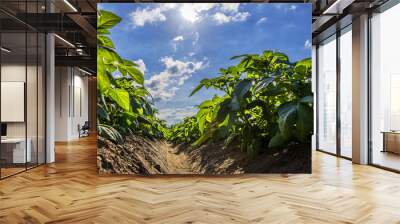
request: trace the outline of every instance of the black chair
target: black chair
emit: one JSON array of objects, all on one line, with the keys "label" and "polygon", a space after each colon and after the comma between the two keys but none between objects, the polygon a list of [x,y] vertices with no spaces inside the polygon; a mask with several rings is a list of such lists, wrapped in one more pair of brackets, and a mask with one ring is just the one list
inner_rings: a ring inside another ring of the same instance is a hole
[{"label": "black chair", "polygon": [[89,134],[90,125],[89,121],[85,121],[84,125],[81,128],[79,124],[78,126],[79,134],[79,138],[83,137],[87,137]]}]

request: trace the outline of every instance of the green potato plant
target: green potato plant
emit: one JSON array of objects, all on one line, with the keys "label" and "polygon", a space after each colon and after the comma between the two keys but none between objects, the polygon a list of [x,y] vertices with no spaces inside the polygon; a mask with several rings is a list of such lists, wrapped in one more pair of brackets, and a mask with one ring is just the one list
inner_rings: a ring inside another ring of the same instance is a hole
[{"label": "green potato plant", "polygon": [[157,112],[151,102],[151,96],[144,86],[144,76],[135,63],[129,60],[123,58],[116,52],[114,42],[107,36],[110,34],[109,30],[121,21],[121,18],[109,11],[99,10],[97,20],[97,77],[98,99],[97,110],[99,135],[118,143],[123,142],[123,137],[132,134],[139,134],[150,137],[162,138],[167,130],[165,121],[159,119],[155,116]]},{"label": "green potato plant", "polygon": [[245,151],[252,157],[269,148],[281,148],[293,143],[306,143],[310,141],[313,125],[313,117],[311,83],[311,59],[305,59],[292,64],[286,55],[280,52],[266,51],[259,55],[243,55],[232,57],[232,59],[241,59],[239,63],[226,69],[221,69],[219,76],[209,79],[203,79],[197,87],[192,91],[191,95],[195,94],[203,88],[212,88],[223,91],[225,95],[221,97],[217,96],[203,102],[198,106],[199,110],[196,116],[200,136],[192,145],[198,146],[206,142],[224,140],[227,147],[233,142],[239,143],[241,150]]},{"label": "green potato plant", "polygon": [[186,143],[191,143],[193,142],[200,137],[200,133],[196,118],[197,117],[191,116],[193,117],[187,117],[181,122],[177,124],[171,126],[168,133],[165,137],[171,142],[175,144]]},{"label": "green potato plant", "polygon": [[115,46],[109,37],[110,29],[120,22],[121,18],[111,12],[100,10],[98,14],[97,27],[97,46],[98,127],[99,135],[114,142],[122,143],[125,137],[131,135],[141,135],[150,138],[165,139],[175,144],[186,143],[196,147],[206,143],[223,141],[226,147],[230,147],[234,143],[250,156],[255,156],[270,149],[280,149],[292,144],[298,144],[309,143],[313,128],[313,98],[311,90],[311,59],[309,58],[295,62],[290,62],[288,56],[281,52],[265,51],[261,54],[245,54],[232,57],[231,60],[239,60],[238,64],[227,68],[221,68],[218,75],[214,78],[204,79],[194,88],[190,95],[194,95],[203,89],[213,88],[224,92],[222,96],[217,95],[199,104],[197,115],[185,118],[181,122],[168,127],[165,121],[157,118],[158,111],[153,105],[151,96],[144,85],[144,77],[142,73],[134,62],[124,59],[116,52]]}]

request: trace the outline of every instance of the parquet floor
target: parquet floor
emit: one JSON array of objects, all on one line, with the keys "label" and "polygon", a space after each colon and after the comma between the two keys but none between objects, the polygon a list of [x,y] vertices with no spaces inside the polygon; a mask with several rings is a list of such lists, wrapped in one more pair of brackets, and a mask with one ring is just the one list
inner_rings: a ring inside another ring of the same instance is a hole
[{"label": "parquet floor", "polygon": [[182,223],[353,223],[366,223],[377,224],[400,223],[400,175],[371,167],[354,165],[348,161],[317,152],[313,153],[313,175],[268,175],[229,177],[160,177],[152,178],[125,176],[98,176],[96,172],[96,147],[94,137],[77,142],[57,145],[57,163],[43,166],[19,175],[0,181],[0,223],[165,223],[177,224]]}]

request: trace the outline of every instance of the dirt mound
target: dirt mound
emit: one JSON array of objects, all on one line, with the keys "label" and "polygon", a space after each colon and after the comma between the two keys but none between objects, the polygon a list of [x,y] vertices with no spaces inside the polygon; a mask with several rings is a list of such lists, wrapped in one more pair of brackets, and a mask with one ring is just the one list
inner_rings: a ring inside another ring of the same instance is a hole
[{"label": "dirt mound", "polygon": [[275,152],[267,151],[253,158],[249,157],[246,153],[234,148],[225,148],[222,143],[214,144],[207,144],[197,148],[193,148],[189,145],[183,144],[175,146],[164,141],[160,140],[151,140],[137,136],[129,136],[123,144],[115,144],[107,140],[98,149],[98,168],[100,173],[129,174],[138,174],[142,175],[157,174],[232,174],[255,173],[311,173],[311,152],[310,145],[294,145],[290,146],[286,149]]},{"label": "dirt mound", "polygon": [[176,148],[162,140],[152,140],[138,136],[131,136],[126,138],[126,141],[122,144],[115,144],[110,141],[102,139],[103,144],[98,148],[98,157],[97,155],[99,173],[108,174],[106,173],[121,174],[138,174],[142,175],[157,174],[192,174],[191,166],[185,153],[178,153]]},{"label": "dirt mound", "polygon": [[102,139],[103,144],[98,146],[98,154],[97,158],[98,162],[98,168],[100,173],[130,174],[140,174],[144,175],[169,173],[170,171],[163,151],[166,146],[166,142],[155,140],[151,140],[137,136],[131,136],[126,138],[125,142],[122,144],[115,144],[110,141]]},{"label": "dirt mound", "polygon": [[[285,149],[277,151],[273,151],[266,149],[265,152],[252,158],[245,153],[236,148],[225,148],[221,142],[216,144],[207,144],[195,149],[191,149],[187,150],[188,157],[191,161],[193,172],[203,174],[232,174],[255,173],[311,173],[311,145],[290,145]],[[184,151],[185,146],[181,146],[183,151]]]}]

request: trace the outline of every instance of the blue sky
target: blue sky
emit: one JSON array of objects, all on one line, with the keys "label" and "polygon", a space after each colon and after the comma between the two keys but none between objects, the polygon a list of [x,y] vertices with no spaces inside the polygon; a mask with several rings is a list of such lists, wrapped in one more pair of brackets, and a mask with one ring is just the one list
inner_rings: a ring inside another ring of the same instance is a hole
[{"label": "blue sky", "polygon": [[185,117],[195,114],[197,110],[195,106],[216,94],[222,94],[212,89],[199,91],[196,95],[189,97],[190,93],[202,79],[218,76],[218,70],[239,62],[229,59],[233,56],[248,53],[261,53],[265,50],[276,50],[286,53],[292,62],[311,56],[311,4],[227,3],[165,4],[143,3],[101,3],[99,7],[113,12],[122,17],[122,22],[111,30],[111,37],[120,55],[124,58],[137,62],[140,66],[145,75],[145,84],[155,99],[155,105],[159,110],[159,117],[166,120],[170,124],[176,123]]}]

